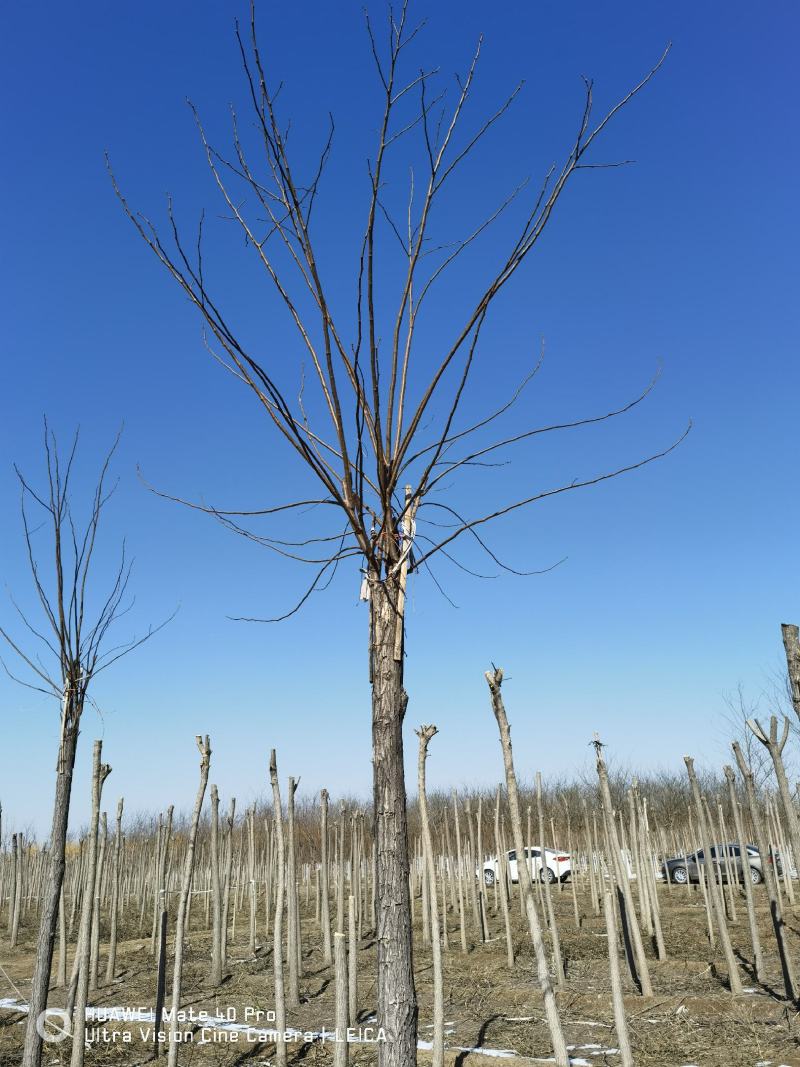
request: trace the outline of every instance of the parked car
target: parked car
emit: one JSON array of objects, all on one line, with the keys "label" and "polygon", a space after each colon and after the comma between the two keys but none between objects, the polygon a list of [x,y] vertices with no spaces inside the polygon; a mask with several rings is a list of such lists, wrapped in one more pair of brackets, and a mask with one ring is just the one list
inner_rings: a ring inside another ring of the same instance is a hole
[{"label": "parked car", "polygon": [[[703,848],[685,856],[679,856],[666,859],[663,865],[664,875],[674,883],[700,882],[700,867],[705,865],[706,860]],[[729,867],[737,880],[741,881],[743,877],[743,865],[739,844],[729,843],[724,845],[715,845],[711,847],[710,854],[715,876],[720,881],[727,881]],[[760,884],[763,880],[762,859],[756,846],[747,844],[747,850],[752,884]],[[779,876],[783,873],[779,854],[771,853],[767,861],[773,864],[776,872]],[[726,864],[726,851],[728,859]]]},{"label": "parked car", "polygon": [[[570,854],[562,850],[545,848],[545,863],[542,865],[541,848],[525,848],[532,879],[545,879],[550,883],[569,880],[571,872],[571,861]],[[492,886],[500,875],[500,864],[498,858],[491,857],[483,862],[483,877],[485,885]],[[511,850],[506,855],[511,881],[517,884],[519,874],[516,850]]]}]

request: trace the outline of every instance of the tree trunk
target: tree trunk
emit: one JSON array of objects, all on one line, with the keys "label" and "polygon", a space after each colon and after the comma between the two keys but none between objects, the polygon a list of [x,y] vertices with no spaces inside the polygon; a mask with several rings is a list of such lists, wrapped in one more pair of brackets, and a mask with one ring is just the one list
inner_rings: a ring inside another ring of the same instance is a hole
[{"label": "tree trunk", "polygon": [[635,908],[627,870],[624,863],[616,823],[605,761],[602,756],[602,750],[599,746],[596,750],[596,765],[600,786],[601,801],[604,813],[610,856],[616,875],[621,920],[623,925],[623,936],[626,940],[629,965],[633,964],[636,973],[632,975],[639,985],[643,996],[653,996],[648,962],[645,953]]},{"label": "tree trunk", "polygon": [[[770,727],[768,736],[756,719],[748,720],[747,724],[753,733],[768,751],[772,760],[791,841],[794,867],[800,871],[800,825],[788,782],[782,755],[789,735],[790,721],[785,715],[781,738],[778,737],[778,721],[774,714],[770,718]],[[787,659],[791,668],[792,662],[787,645]],[[788,858],[785,849],[783,857]],[[790,868],[787,862],[784,866]]]},{"label": "tree trunk", "polygon": [[753,964],[756,977],[759,982],[764,982],[764,964],[756,913],[747,840],[744,831],[735,785],[735,776],[732,768],[726,765],[723,769],[728,784],[730,804],[733,815],[736,834],[736,839],[739,844],[743,883],[753,955]]},{"label": "tree trunk", "polygon": [[719,936],[728,969],[730,991],[734,995],[742,995],[742,986],[737,963],[733,951],[725,918],[721,891],[711,855],[711,838],[703,807],[701,796],[692,757],[684,756],[695,806],[697,813],[704,853],[704,864],[709,894]]},{"label": "tree trunk", "polygon": [[23,892],[23,873],[24,853],[23,848],[24,838],[22,833],[18,833],[13,836],[15,860],[14,867],[14,888],[10,938],[10,946],[13,948],[17,946],[18,937],[22,906]]},{"label": "tree trunk", "polygon": [[329,965],[333,962],[330,922],[329,879],[328,834],[328,805],[329,795],[327,789],[322,789],[320,795],[321,822],[320,887],[320,919],[322,927],[324,962]]},{"label": "tree trunk", "polygon": [[623,996],[618,954],[618,935],[612,897],[610,888],[606,887],[603,891],[603,903],[608,945],[609,967],[615,1025],[622,1067],[633,1067],[633,1062]]},{"label": "tree trunk", "polygon": [[191,889],[196,841],[201,811],[209,774],[211,751],[209,737],[197,736],[196,740],[201,756],[200,779],[188,835],[181,890],[176,923],[174,968],[171,1007],[170,1036],[168,1055],[168,1067],[176,1067],[180,1043],[177,1039],[177,1032],[181,1025],[178,1019],[181,998],[183,955],[187,907]]},{"label": "tree trunk", "polygon": [[42,1039],[36,1029],[37,1018],[46,1007],[51,972],[60,900],[65,868],[65,852],[72,782],[79,729],[80,707],[74,707],[64,722],[58,760],[55,794],[49,852],[49,871],[43,887],[43,896],[33,976],[31,984],[23,1056],[22,1067],[41,1067]]},{"label": "tree trunk", "polygon": [[212,930],[210,985],[216,989],[221,984],[223,975],[222,960],[222,906],[220,876],[219,833],[219,799],[217,785],[212,785],[210,790],[211,808],[210,837],[211,896]]},{"label": "tree trunk", "polygon": [[250,905],[248,946],[250,954],[256,956],[256,919],[257,901],[255,835],[255,805],[249,811],[247,822],[248,840],[248,866],[249,900]]},{"label": "tree trunk", "polygon": [[224,884],[222,898],[222,917],[220,937],[220,947],[221,966],[223,975],[227,967],[228,929],[228,922],[230,895],[232,879],[233,847],[233,832],[235,817],[236,800],[233,796],[230,801],[228,813],[225,824],[225,865]]},{"label": "tree trunk", "polygon": [[89,992],[93,993],[97,990],[98,980],[100,937],[100,912],[101,894],[104,864],[107,842],[107,817],[104,811],[101,816],[101,830],[98,861],[92,912],[90,943]]},{"label": "tree trunk", "polygon": [[456,859],[457,869],[458,906],[459,916],[461,950],[464,955],[468,950],[466,935],[465,910],[463,878],[463,865],[457,795],[453,789],[452,796],[454,815],[457,855]]},{"label": "tree trunk", "polygon": [[[495,852],[498,858],[498,868],[495,885],[499,884],[499,894],[504,924],[506,947],[507,965],[512,971],[514,967],[514,952],[509,909],[507,867],[507,857],[504,844],[500,830],[500,812],[501,790],[498,785],[496,796],[494,823],[494,834]],[[483,877],[481,872],[478,877]]]},{"label": "tree trunk", "polygon": [[17,885],[17,875],[18,853],[17,834],[13,833],[11,837],[11,866],[9,884],[9,901],[7,921],[7,930],[9,935],[11,947],[15,947],[15,940],[13,936],[14,917],[16,905]]},{"label": "tree trunk", "polygon": [[67,939],[64,889],[62,884],[60,899],[59,914],[58,920],[59,928],[59,959],[58,966],[57,985],[62,988],[66,987],[67,981]]},{"label": "tree trunk", "polygon": [[398,583],[388,577],[385,582],[372,580],[370,601],[373,769],[373,795],[376,837],[377,971],[377,1024],[384,1028],[387,1040],[378,1046],[378,1067],[412,1067],[416,1063],[417,1003],[413,971],[413,953],[409,887],[409,867],[402,727],[408,699],[403,686],[403,657],[395,659]]},{"label": "tree trunk", "polygon": [[356,905],[355,898],[351,892],[348,898],[348,1025],[352,1027],[356,1025],[358,1013],[358,962],[357,958],[358,944],[356,925]]},{"label": "tree trunk", "polygon": [[164,898],[167,894],[162,890],[159,894],[161,901],[159,921],[159,930],[156,972],[156,990],[153,1040],[155,1056],[159,1058],[162,1053],[162,1044],[160,1038],[163,1031],[164,1009],[166,990],[167,934],[167,925],[168,915]]},{"label": "tree trunk", "polygon": [[122,840],[122,821],[124,806],[124,799],[120,798],[117,805],[112,892],[109,949],[105,980],[107,985],[115,980],[118,928],[118,920],[121,852]]},{"label": "tree trunk", "polygon": [[796,624],[782,624],[781,628],[787,663],[789,685],[793,707],[796,715],[800,720],[800,630]]},{"label": "tree trunk", "polygon": [[[155,874],[155,879],[153,913],[153,921],[151,933],[151,955],[155,956],[156,952],[160,926],[160,916],[161,890],[166,888],[165,877],[171,839],[174,807],[170,804],[164,824],[161,845],[158,851]],[[164,900],[168,904],[168,899],[165,895]]]},{"label": "tree trunk", "polygon": [[274,749],[271,751],[269,771],[273,797],[274,829],[276,845],[276,892],[275,911],[273,923],[273,967],[276,1044],[275,1056],[278,1067],[286,1067],[287,1054],[284,1036],[286,1029],[286,1011],[283,960],[283,930],[285,883],[285,847],[280,790],[277,769],[276,753]]},{"label": "tree trunk", "polygon": [[473,924],[482,942],[487,939],[483,925],[482,899],[480,902],[478,893],[482,891],[483,879],[478,880],[471,875],[475,867],[482,868],[482,857],[477,856],[473,818],[472,804],[469,797],[466,802],[466,812],[469,846],[468,870],[469,874],[468,884],[473,916]]},{"label": "tree trunk", "polygon": [[287,950],[288,964],[287,1007],[298,1008],[300,1004],[299,987],[299,962],[297,898],[296,854],[294,819],[294,797],[297,787],[297,781],[292,776],[288,779],[287,802],[287,855],[286,859],[287,903]]},{"label": "tree trunk", "polygon": [[501,693],[503,674],[501,668],[485,674],[490,691],[493,710],[498,726],[504,763],[508,799],[512,830],[517,857],[518,881],[523,900],[536,960],[539,983],[543,997],[546,1020],[552,1043],[555,1061],[558,1067],[568,1067],[569,1059],[554,992],[550,978],[541,926],[534,899],[529,866],[526,857],[516,775],[514,769],[510,730]]},{"label": "tree trunk", "polygon": [[544,820],[541,772],[536,772],[536,796],[538,829],[540,856],[540,877],[544,894],[551,939],[554,967],[557,985],[563,987],[565,975],[557,923],[552,901],[551,889],[549,881],[546,875],[547,868],[546,859],[544,827]]},{"label": "tree trunk", "polygon": [[426,764],[428,744],[437,731],[435,725],[422,725],[417,732],[420,738],[418,757],[418,797],[423,849],[423,876],[429,884],[428,903],[430,911],[430,927],[433,968],[433,1018],[432,1067],[443,1067],[444,1039],[443,979],[433,844],[429,824],[426,789]]},{"label": "tree trunk", "polygon": [[343,932],[338,931],[334,934],[335,982],[335,1008],[334,1023],[336,1038],[334,1045],[333,1061],[334,1067],[347,1067],[349,1056],[349,1048],[347,1039],[348,1019],[348,984],[346,936]]},{"label": "tree trunk", "polygon": [[789,946],[787,942],[785,922],[782,913],[778,892],[777,875],[769,861],[769,844],[764,830],[761,811],[756,794],[752,773],[737,742],[733,742],[732,749],[745,785],[745,793],[757,846],[761,859],[761,866],[769,903],[769,907],[782,973],[786,998],[792,1001],[796,999],[796,992],[797,985]]},{"label": "tree trunk", "polygon": [[97,882],[97,860],[100,805],[103,784],[111,770],[110,766],[101,763],[102,741],[95,741],[93,756],[92,795],[91,820],[88,841],[88,861],[77,953],[78,980],[73,1023],[71,1067],[83,1067],[85,1055],[85,1039],[86,1013],[90,976],[90,940]]}]

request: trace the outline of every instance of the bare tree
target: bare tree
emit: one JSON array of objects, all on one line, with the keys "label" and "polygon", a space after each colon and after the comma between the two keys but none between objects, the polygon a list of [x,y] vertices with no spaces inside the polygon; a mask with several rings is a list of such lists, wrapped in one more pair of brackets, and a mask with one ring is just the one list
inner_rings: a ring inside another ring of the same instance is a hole
[{"label": "bare tree", "polygon": [[756,792],[752,773],[745,759],[738,742],[734,741],[731,746],[745,787],[745,797],[758,851],[762,859],[761,867],[767,893],[769,908],[781,969],[786,999],[792,1001],[797,999],[797,982],[786,932],[786,925],[783,915],[776,871],[769,861],[771,843],[765,830],[763,810]]},{"label": "bare tree", "polygon": [[222,983],[222,946],[221,909],[222,903],[221,896],[219,842],[219,798],[217,786],[212,784],[210,792],[211,807],[210,828],[211,903],[212,921],[212,941],[210,983],[216,989]]},{"label": "bare tree", "polygon": [[615,1027],[623,1067],[633,1067],[633,1059],[625,1010],[618,954],[618,933],[611,888],[605,885],[602,892],[607,937],[612,998]]},{"label": "bare tree", "polygon": [[747,696],[743,685],[740,681],[735,692],[722,694],[727,710],[723,715],[723,733],[725,744],[729,745],[732,739],[738,742],[744,758],[751,771],[757,789],[761,788],[772,773],[772,764],[769,754],[758,741],[755,734],[748,725],[748,721],[756,716],[763,706],[761,697],[754,699]]},{"label": "bare tree", "polygon": [[131,567],[123,542],[119,564],[102,592],[95,582],[93,566],[101,517],[115,487],[108,484],[110,465],[120,439],[118,435],[103,462],[83,525],[73,509],[72,484],[78,441],[77,432],[66,455],[60,454],[57,440],[45,421],[44,442],[46,474],[43,489],[35,488],[15,466],[21,493],[21,511],[25,544],[41,620],[32,622],[12,598],[19,619],[32,640],[30,649],[2,626],[0,635],[24,666],[25,676],[17,677],[2,660],[6,673],[20,683],[60,701],[60,732],[47,875],[43,885],[35,963],[31,987],[22,1067],[39,1067],[43,1042],[36,1028],[37,1017],[46,1007],[65,864],[65,850],[73,775],[80,724],[92,682],[97,675],[152,636],[162,625],[121,643],[113,641],[115,623],[129,610],[127,598]]},{"label": "bare tree", "polygon": [[[456,238],[436,231],[438,208],[462,168],[512,106],[522,87],[517,85],[500,105],[470,128],[468,116],[481,49],[480,40],[450,102],[436,87],[437,71],[410,65],[408,51],[422,27],[409,23],[407,0],[378,33],[367,16],[367,39],[375,63],[380,112],[378,137],[368,171],[363,238],[353,269],[355,310],[332,306],[316,226],[323,178],[335,137],[332,119],[316,163],[307,175],[290,145],[286,123],[257,38],[254,3],[248,29],[236,31],[257,144],[233,110],[231,150],[219,152],[193,108],[208,167],[229,219],[239,229],[271,293],[295,331],[314,388],[306,388],[305,371],[277,349],[252,345],[218,302],[203,253],[203,222],[196,237],[187,238],[169,202],[166,235],[129,205],[112,173],[114,188],[136,230],[201,315],[208,352],[252,393],[278,438],[310,472],[320,490],[309,497],[252,510],[225,510],[170,497],[213,516],[229,529],[279,554],[314,567],[314,575],[296,604],[266,621],[277,621],[295,613],[315,591],[327,586],[343,561],[358,562],[363,572],[362,599],[369,600],[369,675],[372,687],[373,782],[376,838],[378,1020],[389,1038],[378,1050],[381,1067],[411,1064],[415,1058],[417,1008],[412,965],[411,913],[402,727],[408,698],[404,689],[404,593],[407,574],[424,568],[438,585],[430,564],[442,558],[464,567],[452,551],[468,540],[503,570],[522,573],[498,559],[482,534],[486,524],[554,496],[611,479],[668,454],[679,442],[623,465],[550,486],[525,486],[518,496],[464,515],[440,496],[456,476],[493,469],[515,449],[548,434],[601,424],[630,412],[648,396],[654,383],[611,410],[563,421],[501,431],[498,423],[520,400],[542,363],[535,363],[500,406],[471,423],[463,420],[462,403],[482,351],[485,329],[493,303],[536,246],[567,184],[582,170],[623,164],[594,160],[591,151],[608,125],[654,76],[665,56],[598,121],[593,115],[594,89],[587,79],[579,115],[562,162],[549,168],[538,190],[529,196],[524,181]],[[420,335],[442,278],[500,217],[520,212],[504,252],[487,271],[480,265],[464,316],[453,321],[432,362]],[[384,320],[384,279],[395,276],[398,263],[401,276],[393,312]],[[412,174],[408,196],[399,208],[388,191],[396,176]],[[287,533],[273,525],[292,518],[299,526]]]},{"label": "bare tree", "polygon": [[532,862],[528,862],[529,848],[524,845],[518,786],[513,757],[510,729],[502,695],[503,670],[496,667],[484,673],[490,692],[493,712],[498,726],[506,780],[506,788],[512,835],[517,858],[518,879],[535,955],[540,988],[542,992],[546,1020],[551,1039],[556,1064],[560,1067],[568,1067],[569,1057],[559,1015],[558,1007],[549,972],[541,924],[532,888]]},{"label": "bare tree", "polygon": [[[436,882],[435,857],[428,813],[426,790],[426,764],[429,743],[439,730],[432,725],[421,725],[416,732],[419,737],[418,768],[418,793],[423,852],[423,878],[427,880],[428,885],[433,971],[433,1036],[432,1059],[433,1067],[443,1067],[444,1045],[444,1022],[442,960]],[[443,918],[446,923],[446,911]]]},{"label": "bare tree", "polygon": [[101,763],[102,741],[94,741],[93,759],[91,819],[88,837],[89,853],[79,936],[75,962],[77,983],[73,1015],[73,1031],[70,1067],[83,1067],[85,1056],[86,1009],[90,982],[90,947],[92,922],[98,885],[98,831],[100,816],[100,807],[103,785],[111,770],[110,765]]},{"label": "bare tree", "polygon": [[110,922],[109,947],[105,980],[106,984],[112,983],[115,979],[118,930],[119,896],[121,868],[120,869],[122,842],[122,819],[124,807],[124,798],[120,797],[117,806],[112,883],[111,915]]},{"label": "bare tree", "polygon": [[770,718],[769,733],[765,731],[757,719],[749,719],[747,725],[754,735],[769,754],[772,761],[782,802],[792,848],[793,864],[796,870],[800,864],[800,825],[791,792],[784,763],[783,754],[789,735],[791,723],[787,716],[783,716],[783,726],[779,739],[777,716],[773,715]]},{"label": "bare tree", "polygon": [[283,930],[285,891],[285,843],[279,782],[277,770],[276,752],[273,748],[270,757],[269,772],[273,798],[273,812],[276,847],[277,888],[273,926],[273,964],[276,1042],[275,1054],[278,1067],[285,1067],[287,1060],[285,1036],[286,1028],[286,1006],[283,955]]},{"label": "bare tree", "polygon": [[720,885],[712,861],[711,832],[702,799],[692,757],[687,755],[683,757],[686,766],[698,821],[705,861],[701,866],[701,878],[707,883],[712,912],[728,969],[728,980],[731,993],[736,996],[742,995],[742,987],[737,960],[733,951],[725,917],[724,907]]},{"label": "bare tree", "polygon": [[210,770],[211,749],[209,736],[196,735],[196,743],[201,756],[200,769],[200,778],[194,806],[187,834],[187,842],[179,896],[174,949],[174,963],[168,1055],[168,1067],[177,1067],[180,1040],[177,1035],[181,1024],[179,1016],[181,1005],[182,973],[186,927],[186,916],[190,898],[194,867],[194,858],[199,822]]}]

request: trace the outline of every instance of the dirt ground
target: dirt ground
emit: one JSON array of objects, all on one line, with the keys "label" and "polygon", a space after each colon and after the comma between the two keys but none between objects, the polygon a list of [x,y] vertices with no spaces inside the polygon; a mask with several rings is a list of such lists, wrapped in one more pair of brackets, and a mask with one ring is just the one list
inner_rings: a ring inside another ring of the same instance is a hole
[{"label": "dirt ground", "polygon": [[[724,960],[709,947],[702,898],[696,889],[659,887],[668,960],[650,959],[654,997],[639,997],[621,959],[634,1060],[637,1067],[800,1067],[800,1021],[796,1007],[784,1001],[763,886],[756,890],[768,976],[760,987],[749,968],[750,946],[743,900],[731,930],[747,993],[736,999],[727,990]],[[502,920],[489,890],[489,942],[479,943],[472,937],[468,954],[461,953],[457,917],[448,914],[449,949],[444,953],[447,1065],[486,1067],[499,1056],[511,1067],[547,1062],[552,1055],[543,1017],[529,938],[516,900],[512,908],[517,964],[512,972],[506,965]],[[229,976],[218,990],[209,989],[209,939],[200,905],[194,905],[184,973],[182,1009],[224,1018],[233,1024],[186,1022],[178,1059],[181,1067],[227,1067],[272,1061],[275,1049],[258,1030],[271,1027],[272,961],[268,947],[248,955],[246,930],[239,919],[230,951]],[[620,1064],[610,1000],[605,928],[601,919],[593,917],[587,896],[580,896],[581,928],[576,930],[569,885],[553,892],[568,977],[557,997],[574,1067]],[[333,1058],[334,989],[331,968],[325,966],[312,908],[303,907],[303,969],[300,1008],[289,1012],[288,1024],[301,1032],[288,1047],[289,1064],[329,1065]],[[139,937],[139,918],[131,908],[123,915],[118,980],[93,994],[89,1002],[99,1010],[117,1008],[153,1010],[156,972],[148,938]],[[147,1033],[153,1022],[146,1020],[88,1022],[88,1034],[96,1039],[86,1054],[86,1064],[132,1067],[154,1059]],[[358,952],[359,1023],[349,1047],[350,1063],[367,1065],[376,1062],[374,943],[367,935]],[[19,948],[10,951],[5,934],[0,939],[0,1000],[24,1001],[31,972],[34,930],[26,924]],[[420,1064],[428,1063],[432,1016],[431,955],[417,927],[415,965],[420,1006]],[[0,1066],[13,1067],[20,1063],[24,1015],[8,1005],[0,1011]],[[46,1044],[43,1062],[52,1066],[69,1064],[70,1041]],[[794,961],[800,947],[800,909],[785,908]],[[63,1005],[63,990],[52,990],[51,1006]]]}]

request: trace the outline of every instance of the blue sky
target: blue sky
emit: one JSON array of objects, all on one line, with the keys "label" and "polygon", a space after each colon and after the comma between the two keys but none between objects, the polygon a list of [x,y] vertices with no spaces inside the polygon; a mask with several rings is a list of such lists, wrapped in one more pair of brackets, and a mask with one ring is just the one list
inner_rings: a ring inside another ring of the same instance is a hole
[{"label": "blue sky", "polygon": [[[590,415],[635,395],[661,362],[663,377],[647,403],[623,422],[518,450],[508,468],[472,476],[453,493],[470,510],[600,471],[663,448],[693,419],[692,435],[669,459],[615,482],[540,505],[496,525],[491,544],[521,568],[564,564],[543,577],[479,580],[442,565],[435,572],[458,608],[451,608],[424,574],[412,580],[409,595],[408,728],[432,720],[441,728],[428,761],[431,786],[497,782],[502,769],[483,674],[490,661],[502,664],[520,774],[583,773],[592,731],[599,729],[616,759],[639,767],[678,766],[685,750],[710,764],[723,761],[723,694],[741,682],[755,698],[781,666],[780,622],[797,618],[795,457],[789,443],[798,389],[797,140],[791,134],[796,91],[791,52],[800,19],[792,4],[507,4],[447,3],[414,6],[430,20],[409,63],[440,66],[445,84],[467,65],[479,33],[486,37],[469,122],[495,108],[522,77],[524,92],[456,185],[440,220],[444,239],[465,233],[526,175],[535,182],[570,146],[582,103],[582,73],[594,77],[598,112],[624,94],[673,42],[664,70],[614,124],[595,159],[636,159],[627,169],[586,171],[568,189],[544,239],[497,304],[464,412],[473,415],[506,395],[546,339],[546,363],[511,426]],[[89,486],[99,454],[125,422],[116,468],[120,480],[98,554],[97,575],[111,567],[122,535],[136,558],[131,634],[181,608],[176,618],[155,640],[99,679],[84,723],[73,823],[85,818],[90,740],[101,735],[114,773],[105,786],[109,810],[122,792],[130,810],[190,804],[196,773],[195,732],[212,734],[214,781],[243,804],[264,791],[269,749],[276,746],[282,773],[302,776],[302,789],[368,794],[370,775],[365,613],[353,564],[287,624],[262,626],[230,622],[227,615],[267,615],[289,606],[306,573],[146,491],[135,470],[166,490],[238,508],[287,499],[308,487],[246,392],[205,355],[197,317],[126,222],[107,180],[105,150],[131,203],[161,222],[167,192],[189,229],[206,207],[209,271],[221,300],[259,352],[273,351],[287,389],[297,389],[297,344],[231,227],[204,165],[186,98],[194,100],[215,142],[227,147],[227,105],[246,103],[232,26],[237,4],[19,5],[7,15],[1,50],[6,106],[0,119],[6,162],[1,179],[5,371],[0,425],[1,575],[5,590],[31,605],[11,461],[35,478],[41,473],[41,418],[45,412],[62,439],[81,425],[80,477]],[[368,186],[364,161],[373,143],[380,105],[359,5],[314,4],[260,6],[262,43],[302,160],[319,145],[331,110],[337,133],[316,220],[321,263],[335,300],[349,307]],[[58,724],[54,705],[3,677],[0,681],[0,799],[9,822],[45,829]],[[483,239],[442,296],[427,339],[433,349],[509,240],[512,217]],[[389,196],[402,193],[405,172],[400,159]],[[15,624],[7,596],[0,624]]]}]

